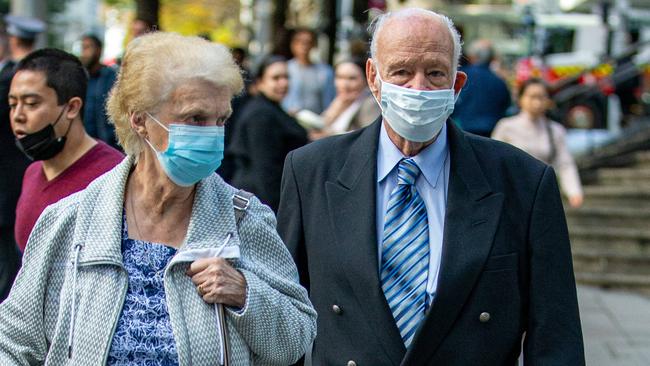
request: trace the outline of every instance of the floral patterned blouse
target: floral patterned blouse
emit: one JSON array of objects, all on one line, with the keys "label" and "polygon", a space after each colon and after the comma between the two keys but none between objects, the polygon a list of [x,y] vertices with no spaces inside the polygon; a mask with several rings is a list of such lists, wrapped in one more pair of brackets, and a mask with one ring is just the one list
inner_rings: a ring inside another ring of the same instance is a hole
[{"label": "floral patterned blouse", "polygon": [[107,361],[107,365],[169,366],[178,364],[178,357],[166,303],[163,279],[164,272],[171,258],[176,254],[176,249],[165,245],[132,239],[128,238],[126,215],[123,216],[122,254],[124,266],[128,273],[129,280],[127,293],[124,302],[122,312],[119,318]]}]

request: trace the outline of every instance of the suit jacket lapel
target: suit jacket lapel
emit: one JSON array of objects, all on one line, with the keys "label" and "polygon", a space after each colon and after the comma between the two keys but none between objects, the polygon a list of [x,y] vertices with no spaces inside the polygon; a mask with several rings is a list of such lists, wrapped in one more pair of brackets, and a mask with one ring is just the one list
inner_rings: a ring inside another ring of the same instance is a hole
[{"label": "suit jacket lapel", "polygon": [[503,198],[502,193],[493,193],[477,161],[474,153],[463,133],[456,129],[452,123],[448,123],[448,136],[451,163],[441,265],[436,296],[427,316],[402,364],[407,365],[424,365],[433,355],[454,323],[480,274],[490,252],[502,208]]},{"label": "suit jacket lapel", "polygon": [[330,217],[335,228],[336,242],[335,252],[342,254],[343,268],[359,304],[366,316],[365,322],[370,327],[369,334],[376,334],[382,348],[393,364],[398,365],[402,359],[405,349],[380,285],[378,271],[378,255],[376,227],[376,160],[381,122],[380,118],[361,133],[349,151],[348,157],[335,182],[326,182],[326,190]]}]

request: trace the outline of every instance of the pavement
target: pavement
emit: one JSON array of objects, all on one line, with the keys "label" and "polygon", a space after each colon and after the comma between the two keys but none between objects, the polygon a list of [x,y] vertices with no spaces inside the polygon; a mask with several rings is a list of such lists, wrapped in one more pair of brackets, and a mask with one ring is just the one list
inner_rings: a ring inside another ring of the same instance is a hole
[{"label": "pavement", "polygon": [[587,364],[589,366],[650,366],[650,297],[622,291],[608,290],[586,286],[578,286],[578,297]]}]

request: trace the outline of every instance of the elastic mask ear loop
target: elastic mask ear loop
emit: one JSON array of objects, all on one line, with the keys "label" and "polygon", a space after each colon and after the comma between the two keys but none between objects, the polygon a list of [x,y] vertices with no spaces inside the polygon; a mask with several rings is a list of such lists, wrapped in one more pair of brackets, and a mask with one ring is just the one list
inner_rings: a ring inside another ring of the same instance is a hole
[{"label": "elastic mask ear loop", "polygon": [[170,130],[163,124],[148,112],[145,112],[147,115],[148,116],[161,126],[164,129],[168,132],[170,132]]},{"label": "elastic mask ear loop", "polygon": [[[62,110],[55,121],[52,125],[53,127],[60,121],[61,117],[63,114],[67,106],[67,102],[66,105],[65,104]],[[69,128],[68,129],[69,131]],[[67,132],[66,133],[67,135]]]},{"label": "elastic mask ear loop", "polygon": [[[145,112],[148,117],[149,117],[162,127],[162,128],[168,132],[169,135],[170,130],[163,124],[148,112]],[[147,144],[151,147],[154,152],[158,153],[158,151],[146,137],[144,139]]]},{"label": "elastic mask ear loop", "polygon": [[454,90],[454,104],[456,103],[459,97],[462,90],[462,87],[461,89],[457,94],[454,89],[456,81],[457,75],[458,70],[455,70],[454,73],[453,81],[451,89]]}]

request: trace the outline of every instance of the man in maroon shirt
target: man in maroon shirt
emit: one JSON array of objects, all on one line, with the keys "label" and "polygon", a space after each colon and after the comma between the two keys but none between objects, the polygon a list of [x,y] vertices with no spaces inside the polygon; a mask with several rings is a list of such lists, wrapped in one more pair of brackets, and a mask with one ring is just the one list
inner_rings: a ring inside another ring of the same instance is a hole
[{"label": "man in maroon shirt", "polygon": [[93,139],[86,132],[82,122],[83,106],[87,85],[87,76],[80,61],[75,57],[63,51],[54,49],[43,49],[32,53],[18,63],[9,92],[10,119],[17,146],[34,162],[28,167],[23,180],[22,190],[16,211],[15,237],[20,249],[24,251],[31,231],[42,211],[49,205],[71,194],[83,189],[93,180],[119,163],[123,157],[121,153],[102,142]]}]

